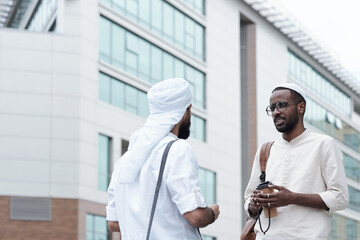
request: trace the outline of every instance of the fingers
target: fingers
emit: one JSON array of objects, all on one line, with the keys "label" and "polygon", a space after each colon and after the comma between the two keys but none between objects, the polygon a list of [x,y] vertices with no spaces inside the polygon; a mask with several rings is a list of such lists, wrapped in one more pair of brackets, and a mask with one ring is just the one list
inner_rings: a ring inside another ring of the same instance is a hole
[{"label": "fingers", "polygon": [[282,190],[283,188],[283,187],[276,185],[270,185],[268,186],[271,190],[272,189]]}]

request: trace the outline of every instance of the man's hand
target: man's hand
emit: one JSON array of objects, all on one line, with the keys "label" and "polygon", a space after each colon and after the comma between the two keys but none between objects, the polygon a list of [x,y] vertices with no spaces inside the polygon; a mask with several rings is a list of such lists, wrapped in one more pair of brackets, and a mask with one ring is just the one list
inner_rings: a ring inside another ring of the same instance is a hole
[{"label": "man's hand", "polygon": [[254,193],[257,191],[254,191],[253,200],[255,204],[263,207],[273,208],[286,206],[292,204],[320,209],[329,210],[329,209],[325,204],[319,194],[308,194],[296,193],[291,191],[284,187],[275,185],[269,185],[269,188],[272,189],[279,190],[272,193]]},{"label": "man's hand", "polygon": [[211,208],[213,210],[214,214],[214,220],[215,222],[218,217],[220,213],[219,209],[219,205],[217,204],[215,204],[208,207]]},{"label": "man's hand", "polygon": [[256,217],[261,208],[260,204],[255,202],[255,197],[257,198],[260,196],[258,195],[262,193],[262,191],[256,190],[255,190],[251,196],[249,206],[249,212],[251,217]]},{"label": "man's hand", "polygon": [[278,190],[278,191],[271,193],[264,193],[263,191],[259,191],[255,190],[253,196],[253,200],[257,206],[268,207],[272,208],[286,206],[292,203],[294,193],[284,187],[275,185],[269,185],[269,188]]}]

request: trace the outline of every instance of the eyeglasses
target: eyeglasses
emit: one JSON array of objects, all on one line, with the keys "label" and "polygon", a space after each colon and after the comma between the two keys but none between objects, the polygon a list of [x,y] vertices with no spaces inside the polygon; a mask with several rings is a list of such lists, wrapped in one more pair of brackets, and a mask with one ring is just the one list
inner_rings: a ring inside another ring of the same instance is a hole
[{"label": "eyeglasses", "polygon": [[275,111],[276,108],[279,112],[283,112],[286,111],[288,105],[291,104],[298,104],[296,103],[290,103],[285,101],[281,101],[279,102],[278,102],[274,104],[269,105],[266,109],[267,114],[268,116],[272,116],[274,111]]}]

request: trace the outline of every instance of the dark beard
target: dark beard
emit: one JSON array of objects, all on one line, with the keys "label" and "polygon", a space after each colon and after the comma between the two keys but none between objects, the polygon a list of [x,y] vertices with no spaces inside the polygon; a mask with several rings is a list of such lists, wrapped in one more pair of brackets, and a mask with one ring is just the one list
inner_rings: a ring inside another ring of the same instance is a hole
[{"label": "dark beard", "polygon": [[190,116],[189,117],[185,117],[187,118],[181,123],[179,127],[179,131],[178,138],[181,139],[187,139],[190,135],[190,127],[191,123]]},{"label": "dark beard", "polygon": [[[280,127],[279,128],[276,124],[275,126],[277,130],[278,131],[282,133],[286,133],[292,131],[295,127],[298,122],[299,118],[299,117],[297,113],[298,112],[294,112],[294,113],[288,120],[284,126]],[[274,118],[274,122],[275,122],[277,118],[281,118],[282,117],[278,116]]]}]

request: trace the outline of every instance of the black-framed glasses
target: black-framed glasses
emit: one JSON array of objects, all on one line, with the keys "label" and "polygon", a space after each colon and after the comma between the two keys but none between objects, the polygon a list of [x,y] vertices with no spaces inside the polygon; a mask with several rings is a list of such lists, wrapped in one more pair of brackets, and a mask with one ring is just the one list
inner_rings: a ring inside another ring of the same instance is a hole
[{"label": "black-framed glasses", "polygon": [[298,104],[296,103],[290,103],[285,101],[281,101],[279,102],[278,102],[274,104],[270,104],[266,109],[267,114],[268,116],[272,116],[274,111],[275,111],[276,108],[279,112],[283,112],[286,111],[287,108],[289,104]]}]

